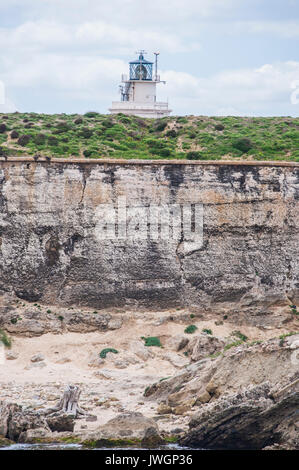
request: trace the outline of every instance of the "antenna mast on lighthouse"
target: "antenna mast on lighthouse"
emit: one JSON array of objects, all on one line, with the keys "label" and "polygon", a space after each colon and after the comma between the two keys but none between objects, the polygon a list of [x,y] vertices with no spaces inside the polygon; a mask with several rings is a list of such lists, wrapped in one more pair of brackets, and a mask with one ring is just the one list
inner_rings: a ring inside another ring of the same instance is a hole
[{"label": "antenna mast on lighthouse", "polygon": [[159,52],[154,52],[155,58],[155,81],[158,81],[158,55],[161,53]]}]

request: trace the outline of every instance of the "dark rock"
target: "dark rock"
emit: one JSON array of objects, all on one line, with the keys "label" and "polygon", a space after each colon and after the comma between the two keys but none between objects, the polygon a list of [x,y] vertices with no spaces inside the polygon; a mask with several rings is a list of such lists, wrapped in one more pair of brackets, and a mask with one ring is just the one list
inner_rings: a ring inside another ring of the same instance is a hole
[{"label": "dark rock", "polygon": [[193,447],[212,449],[257,450],[276,443],[280,444],[285,440],[291,442],[295,446],[299,445],[298,438],[288,436],[283,429],[289,429],[298,420],[299,392],[291,392],[276,403],[269,398],[270,394],[268,384],[262,384],[244,392],[224,397],[202,408],[191,420],[189,424],[190,430],[180,441],[181,444]]},{"label": "dark rock", "polygon": [[48,424],[51,431],[64,432],[66,431],[73,432],[75,423],[74,419],[76,418],[72,415],[67,414],[63,413],[55,413],[50,416],[47,417],[46,420]]},{"label": "dark rock", "polygon": [[157,431],[157,429],[153,427],[149,427],[151,428],[146,429],[144,436],[141,441],[141,443],[142,447],[155,448],[165,443],[165,442],[161,437]]}]

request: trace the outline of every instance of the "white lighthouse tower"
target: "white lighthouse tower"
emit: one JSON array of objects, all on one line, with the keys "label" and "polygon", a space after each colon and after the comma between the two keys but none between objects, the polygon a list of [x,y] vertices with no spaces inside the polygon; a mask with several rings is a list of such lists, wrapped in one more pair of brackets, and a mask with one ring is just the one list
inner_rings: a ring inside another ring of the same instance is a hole
[{"label": "white lighthouse tower", "polygon": [[122,85],[120,85],[121,101],[117,102],[112,102],[112,107],[108,110],[113,114],[122,113],[128,115],[134,115],[142,117],[159,118],[170,115],[171,110],[168,109],[168,102],[158,102],[156,99],[156,87],[157,83],[161,83],[157,68],[157,60],[159,53],[155,53],[155,72],[153,77],[153,62],[147,61],[144,57],[145,51],[139,51],[139,58],[129,63],[129,69],[130,75],[128,80],[127,75],[122,75]]}]

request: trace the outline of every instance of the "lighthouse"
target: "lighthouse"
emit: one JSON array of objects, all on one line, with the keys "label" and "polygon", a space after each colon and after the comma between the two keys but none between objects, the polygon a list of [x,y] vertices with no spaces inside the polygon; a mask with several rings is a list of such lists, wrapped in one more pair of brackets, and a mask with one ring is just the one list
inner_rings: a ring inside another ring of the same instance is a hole
[{"label": "lighthouse", "polygon": [[134,115],[142,117],[157,118],[168,116],[172,112],[168,108],[168,102],[159,102],[156,98],[156,87],[158,83],[162,83],[158,74],[158,52],[155,53],[155,69],[153,75],[153,68],[154,62],[149,61],[144,58],[145,51],[141,50],[137,59],[133,61],[129,62],[129,79],[126,75],[122,75],[122,84],[120,85],[121,101],[113,102],[109,111],[113,114],[122,113],[128,115]]}]

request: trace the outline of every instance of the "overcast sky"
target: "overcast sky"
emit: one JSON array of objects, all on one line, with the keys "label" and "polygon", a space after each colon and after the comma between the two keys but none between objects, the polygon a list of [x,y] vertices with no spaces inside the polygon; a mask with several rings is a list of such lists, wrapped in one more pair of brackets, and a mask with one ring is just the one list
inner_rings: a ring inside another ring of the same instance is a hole
[{"label": "overcast sky", "polygon": [[0,112],[19,111],[23,112],[32,111],[46,113],[83,113],[92,109],[106,114],[112,100],[119,100],[118,87],[122,73],[127,73],[128,61],[134,59],[139,48],[148,51],[146,58],[152,60],[154,51],[160,50],[159,69],[162,79],[167,81],[166,85],[158,84],[158,100],[168,100],[174,114],[217,115],[287,115],[298,116],[299,104],[292,104],[291,97],[293,92],[293,102],[299,101],[299,0],[52,0],[0,0],[0,80],[5,86],[5,103],[0,105]]}]

